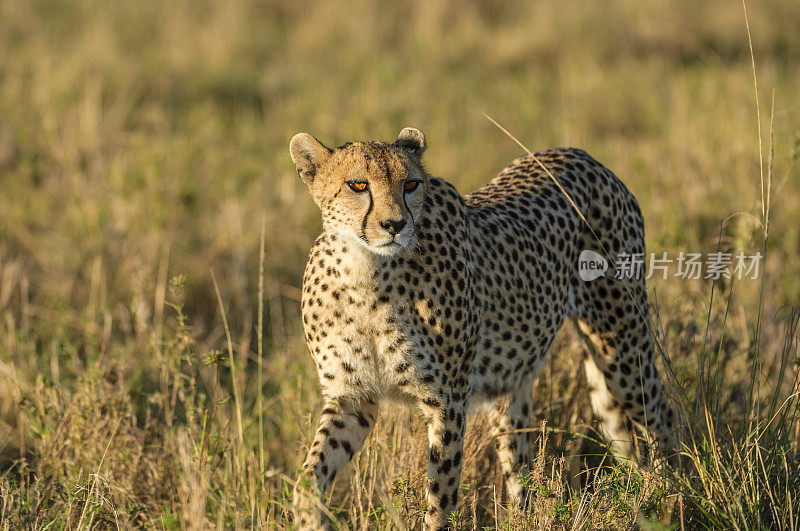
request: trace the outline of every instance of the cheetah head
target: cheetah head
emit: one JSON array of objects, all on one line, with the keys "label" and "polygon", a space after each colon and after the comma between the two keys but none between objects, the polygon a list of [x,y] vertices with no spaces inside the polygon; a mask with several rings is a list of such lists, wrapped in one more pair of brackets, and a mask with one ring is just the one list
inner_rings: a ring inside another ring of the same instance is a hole
[{"label": "cheetah head", "polygon": [[314,200],[321,210],[325,230],[355,241],[377,254],[389,256],[400,252],[411,244],[414,238],[415,220],[419,219],[422,210],[429,177],[421,162],[421,156],[425,148],[425,139],[422,132],[413,128],[404,128],[393,143],[375,142],[353,142],[336,149],[329,149],[309,133],[295,134],[290,143],[290,153],[300,177],[307,185]]}]

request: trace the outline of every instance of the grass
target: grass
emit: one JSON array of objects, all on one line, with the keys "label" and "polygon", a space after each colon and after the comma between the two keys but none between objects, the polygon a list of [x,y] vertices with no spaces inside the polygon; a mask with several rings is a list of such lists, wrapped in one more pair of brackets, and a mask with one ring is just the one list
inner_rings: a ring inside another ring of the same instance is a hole
[{"label": "grass", "polygon": [[[319,213],[295,174],[286,148],[293,133],[307,130],[332,145],[358,138],[392,139],[403,126],[414,125],[427,133],[427,168],[467,193],[490,178],[522,151],[483,115],[492,116],[533,151],[557,145],[581,146],[616,172],[639,199],[646,221],[649,252],[761,252],[767,256],[756,280],[649,279],[654,331],[668,363],[669,389],[685,427],[684,467],[663,477],[613,464],[599,439],[577,362],[581,346],[569,329],[560,335],[534,391],[539,435],[528,480],[535,495],[524,514],[507,511],[485,419],[478,413],[469,423],[459,525],[465,528],[796,528],[800,526],[798,321],[800,244],[800,108],[797,103],[800,6],[791,0],[748,3],[728,2],[498,2],[354,3],[345,10],[335,3],[231,2],[33,2],[0,3],[0,528],[146,527],[163,528],[289,526],[291,489],[321,405],[314,372],[298,323],[300,278],[306,252],[319,230]],[[425,428],[414,411],[387,407],[377,428],[331,493],[331,517],[348,528],[421,526]]]}]

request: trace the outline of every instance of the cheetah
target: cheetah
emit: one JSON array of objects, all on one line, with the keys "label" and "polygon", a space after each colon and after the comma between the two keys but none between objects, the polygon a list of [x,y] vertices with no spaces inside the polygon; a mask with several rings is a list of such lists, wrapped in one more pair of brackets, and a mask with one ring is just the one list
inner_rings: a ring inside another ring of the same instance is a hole
[{"label": "cheetah", "polygon": [[352,142],[332,150],[308,133],[296,134],[289,143],[292,161],[322,213],[322,231],[311,249],[303,277],[301,312],[306,341],[317,367],[324,405],[294,496],[295,519],[300,528],[321,527],[320,496],[360,448],[373,427],[383,400],[417,403],[427,423],[428,461],[424,524],[427,529],[443,529],[457,508],[467,410],[470,403],[488,403],[507,495],[511,503],[523,503],[526,494],[519,475],[524,472],[531,428],[532,386],[556,334],[567,318],[575,322],[588,347],[583,359],[592,405],[613,455],[621,459],[634,459],[633,424],[663,447],[670,445],[671,415],[654,362],[654,347],[648,325],[645,281],[618,279],[612,273],[586,282],[578,276],[579,253],[588,249],[605,256],[644,252],[643,220],[636,199],[616,176],[581,149],[554,149],[517,159],[486,185],[464,197],[446,181],[428,174],[421,160],[427,143],[421,130],[405,127],[394,142]]}]

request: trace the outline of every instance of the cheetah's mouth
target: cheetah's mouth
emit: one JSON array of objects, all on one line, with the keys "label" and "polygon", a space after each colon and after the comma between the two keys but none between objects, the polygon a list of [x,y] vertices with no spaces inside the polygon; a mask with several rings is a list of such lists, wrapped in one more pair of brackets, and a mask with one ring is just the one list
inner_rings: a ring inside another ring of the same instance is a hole
[{"label": "cheetah's mouth", "polygon": [[396,234],[392,235],[385,232],[378,237],[373,236],[371,240],[363,233],[357,236],[360,241],[367,249],[376,254],[384,256],[392,256],[408,248],[415,241],[413,224],[409,224],[403,230]]},{"label": "cheetah's mouth", "polygon": [[406,237],[405,239],[401,233],[388,240],[376,245],[374,244],[370,246],[375,253],[383,255],[392,255],[401,251],[407,247],[410,240]]},{"label": "cheetah's mouth", "polygon": [[396,237],[391,240],[381,244],[374,246],[379,249],[388,250],[394,250],[405,247],[402,243],[398,241]]}]

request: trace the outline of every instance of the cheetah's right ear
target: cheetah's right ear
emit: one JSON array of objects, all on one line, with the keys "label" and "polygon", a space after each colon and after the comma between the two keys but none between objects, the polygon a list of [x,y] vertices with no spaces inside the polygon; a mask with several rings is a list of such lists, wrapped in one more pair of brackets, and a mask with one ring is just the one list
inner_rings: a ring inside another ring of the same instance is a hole
[{"label": "cheetah's right ear", "polygon": [[290,142],[290,154],[300,177],[306,184],[310,186],[314,179],[319,167],[330,155],[332,151],[311,135],[307,133],[299,133],[292,138]]},{"label": "cheetah's right ear", "polygon": [[422,131],[415,128],[405,127],[400,133],[394,143],[418,158],[420,158],[426,147],[425,137]]}]

